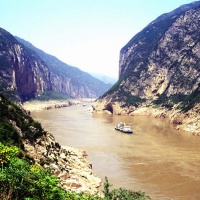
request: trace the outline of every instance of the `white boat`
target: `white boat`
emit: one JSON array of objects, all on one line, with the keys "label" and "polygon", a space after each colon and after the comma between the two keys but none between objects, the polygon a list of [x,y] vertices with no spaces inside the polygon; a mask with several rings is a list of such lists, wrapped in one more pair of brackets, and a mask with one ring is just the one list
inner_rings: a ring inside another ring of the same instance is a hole
[{"label": "white boat", "polygon": [[120,122],[120,123],[116,125],[115,130],[120,131],[124,133],[133,133],[133,132],[130,126],[125,125],[124,123]]}]

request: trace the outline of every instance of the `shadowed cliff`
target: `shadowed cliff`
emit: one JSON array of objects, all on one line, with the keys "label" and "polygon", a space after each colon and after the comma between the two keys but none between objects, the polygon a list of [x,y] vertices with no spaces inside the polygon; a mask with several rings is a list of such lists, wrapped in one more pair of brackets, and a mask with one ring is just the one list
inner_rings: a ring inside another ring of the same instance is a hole
[{"label": "shadowed cliff", "polygon": [[0,28],[0,92],[10,98],[20,101],[24,101],[36,98],[41,96],[48,95],[50,99],[54,96],[69,98],[97,98],[105,92],[111,87],[111,84],[107,84],[95,78],[89,74],[80,70],[80,69],[68,65],[59,60],[55,57],[50,55],[35,47],[29,43],[17,37],[17,39],[5,30]]}]

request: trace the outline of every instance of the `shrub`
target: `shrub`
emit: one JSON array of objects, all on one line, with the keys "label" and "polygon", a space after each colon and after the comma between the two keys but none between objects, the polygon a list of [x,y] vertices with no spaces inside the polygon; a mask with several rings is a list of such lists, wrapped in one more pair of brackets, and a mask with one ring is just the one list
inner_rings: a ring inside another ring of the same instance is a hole
[{"label": "shrub", "polygon": [[55,199],[64,200],[66,196],[66,193],[62,187],[61,187],[59,179],[50,172],[49,170],[45,169],[38,165],[31,165],[26,161],[17,157],[20,151],[20,149],[16,147],[9,147],[4,145],[0,143],[0,161],[2,165],[2,168],[0,172],[0,199],[9,199],[7,200],[16,199],[14,200],[29,198],[29,199],[40,200],[42,199],[51,200]]},{"label": "shrub", "polygon": [[20,149],[14,146],[10,147],[6,146],[1,143],[0,144],[0,162],[2,166],[2,169],[4,164],[8,164],[11,160],[15,159],[18,154],[19,154],[20,150]]},{"label": "shrub", "polygon": [[41,124],[37,122],[36,122],[28,115],[18,106],[13,102],[7,99],[2,95],[0,93],[0,114],[1,112],[0,119],[0,141],[1,141],[5,144],[12,144],[20,146],[20,144],[21,138],[25,138],[30,140],[31,141],[35,141],[37,137],[41,136],[45,134],[45,132],[42,128]]},{"label": "shrub", "polygon": [[110,190],[110,187],[113,185],[108,182],[108,178],[106,176],[105,178],[104,188],[103,192],[106,200],[145,200],[150,199],[150,197],[146,195],[145,194],[145,193],[141,191],[137,191],[127,190],[122,188]]},{"label": "shrub", "polygon": [[2,169],[0,173],[0,198],[5,199],[15,199],[15,200],[27,198],[37,200],[43,199],[50,200],[56,199],[63,200],[65,199],[66,193],[59,183],[59,179],[55,176],[51,174],[51,172],[47,170],[42,168],[38,168],[37,170],[32,170],[31,165],[27,162],[21,159],[14,159],[16,160],[11,160],[8,166]]}]

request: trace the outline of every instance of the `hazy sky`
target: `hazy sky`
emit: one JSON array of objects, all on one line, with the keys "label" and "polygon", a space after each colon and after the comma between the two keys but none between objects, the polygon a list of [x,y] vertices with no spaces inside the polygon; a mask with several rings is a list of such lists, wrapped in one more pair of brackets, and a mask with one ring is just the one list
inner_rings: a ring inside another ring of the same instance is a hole
[{"label": "hazy sky", "polygon": [[137,33],[152,21],[160,15],[164,13],[169,12],[183,4],[191,3],[191,0],[0,0],[0,27],[11,33],[12,35],[20,37],[28,41],[37,47],[50,54],[55,56],[69,65],[75,66],[84,71],[98,73],[118,77],[119,59],[119,53],[121,48]]}]

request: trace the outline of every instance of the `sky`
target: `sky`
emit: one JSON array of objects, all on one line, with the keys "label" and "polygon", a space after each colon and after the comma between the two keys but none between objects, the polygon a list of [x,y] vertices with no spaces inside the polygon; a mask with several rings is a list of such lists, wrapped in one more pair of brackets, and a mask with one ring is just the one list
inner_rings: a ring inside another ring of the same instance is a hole
[{"label": "sky", "polygon": [[117,78],[119,69],[119,58],[121,48],[126,45],[133,36],[139,32],[152,21],[162,14],[169,12],[184,4],[192,3],[192,0],[104,0],[0,0],[0,27],[11,33],[12,35],[17,36],[31,43],[38,48],[56,57],[69,65],[77,67],[85,72],[102,74]]}]

